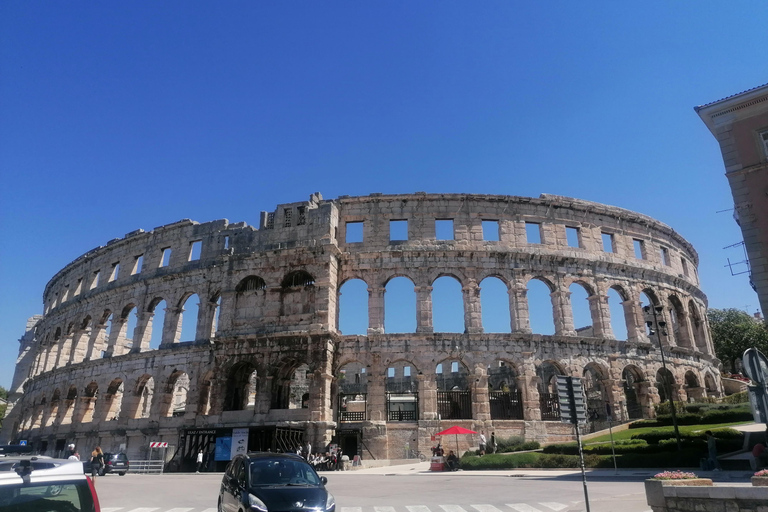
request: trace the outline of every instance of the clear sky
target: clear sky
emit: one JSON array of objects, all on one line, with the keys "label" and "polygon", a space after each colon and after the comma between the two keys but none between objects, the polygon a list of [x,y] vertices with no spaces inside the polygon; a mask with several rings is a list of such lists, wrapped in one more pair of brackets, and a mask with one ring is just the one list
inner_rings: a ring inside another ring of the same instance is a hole
[{"label": "clear sky", "polygon": [[26,318],[42,312],[43,287],[58,270],[84,252],[141,227],[146,230],[187,217],[202,222],[222,218],[258,225],[259,212],[321,192],[325,198],[373,193],[460,192],[535,196],[548,192],[616,205],[655,217],[679,231],[699,250],[702,287],[712,307],[756,310],[758,300],[744,276],[732,277],[724,263],[745,259],[740,249],[722,249],[742,240],[730,211],[732,201],[717,143],[692,108],[768,82],[768,2],[550,2],[352,1],[338,2],[182,2],[0,2],[0,384],[8,388]]}]

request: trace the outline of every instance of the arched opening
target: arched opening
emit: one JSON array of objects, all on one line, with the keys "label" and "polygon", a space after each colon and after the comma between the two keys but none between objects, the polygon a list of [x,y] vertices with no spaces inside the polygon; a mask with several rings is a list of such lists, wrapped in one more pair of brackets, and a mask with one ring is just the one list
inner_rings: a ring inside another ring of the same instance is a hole
[{"label": "arched opening", "polygon": [[180,370],[175,370],[170,376],[168,380],[168,385],[166,391],[164,410],[161,415],[167,417],[171,416],[175,417],[184,415],[186,411],[187,400],[189,389],[190,380],[188,374]]},{"label": "arched opening", "polygon": [[119,378],[115,378],[109,385],[107,389],[106,395],[104,398],[105,402],[104,406],[105,410],[104,418],[108,421],[115,421],[120,419],[124,389],[123,379]]},{"label": "arched opening", "polygon": [[294,368],[292,364],[286,363],[282,368],[278,369],[273,379],[272,402],[271,409],[302,409],[304,401],[308,408],[308,403],[302,399],[303,395],[309,391],[309,366],[306,364],[301,364]]},{"label": "arched opening", "polygon": [[43,427],[47,427],[55,424],[59,410],[61,395],[60,391],[57,387],[53,393],[49,406],[47,415],[44,419],[42,423]]},{"label": "arched opening", "polygon": [[81,410],[79,422],[84,423],[89,423],[93,421],[93,416],[98,394],[98,384],[95,382],[90,382],[84,390],[83,396],[80,401],[81,403]]},{"label": "arched opening", "polygon": [[705,395],[705,388],[701,386],[698,376],[693,371],[689,370],[684,374],[685,386],[685,393],[686,393],[688,402],[696,401],[702,399]]},{"label": "arched opening", "polygon": [[83,361],[87,354],[89,341],[91,338],[91,329],[92,319],[90,315],[88,315],[80,322],[78,331],[74,334],[72,348],[69,359],[70,363],[75,364]]},{"label": "arched opening", "polygon": [[706,391],[706,396],[711,397],[716,397],[720,396],[720,392],[717,385],[715,378],[711,373],[707,372],[705,375],[704,379]]},{"label": "arched opening", "polygon": [[672,295],[669,298],[669,310],[672,329],[668,331],[676,344],[681,347],[688,348],[692,348],[689,330],[687,323],[687,319],[682,302],[676,296]]},{"label": "arched opening", "polygon": [[553,335],[555,331],[554,319],[551,294],[553,289],[549,283],[540,278],[532,278],[527,285],[527,294],[530,326],[533,333],[547,335]]},{"label": "arched opening", "polygon": [[607,369],[596,363],[590,363],[583,369],[583,380],[582,384],[587,403],[587,408],[588,418],[590,422],[606,421],[607,417],[607,412],[606,405],[609,401],[608,391],[603,384],[603,380],[607,377]]},{"label": "arched opening", "polygon": [[626,295],[622,289],[617,286],[613,286],[607,291],[609,314],[610,312],[610,321],[614,339],[621,340],[627,340],[628,335],[626,318],[623,303],[626,299]]},{"label": "arched opening", "polygon": [[572,311],[574,328],[578,336],[585,337],[594,337],[594,330],[589,301],[589,297],[593,295],[592,290],[583,283],[579,282],[574,282],[569,286],[570,298],[570,302]]},{"label": "arched opening", "polygon": [[134,346],[134,333],[138,323],[138,310],[134,304],[128,304],[123,310],[121,314],[121,330],[117,338],[115,353],[120,354],[130,351]]},{"label": "arched opening", "polygon": [[180,339],[175,341],[195,341],[197,338],[197,328],[199,313],[200,300],[198,294],[192,294],[185,300],[180,309],[178,322],[181,324],[181,328]]},{"label": "arched opening", "polygon": [[691,324],[693,331],[692,333],[693,337],[693,346],[701,352],[708,352],[705,332],[704,327],[704,323],[697,307],[693,300],[690,300],[688,304],[688,308],[691,320]]},{"label": "arched opening", "polygon": [[450,332],[461,333],[465,332],[464,312],[464,308],[461,283],[454,276],[443,276],[436,279],[432,284],[432,288],[431,297],[433,309],[433,327],[435,332]]},{"label": "arched opening", "polygon": [[154,379],[150,375],[144,374],[138,381],[134,393],[136,400],[136,408],[133,419],[149,418],[150,416],[151,409],[154,392]]},{"label": "arched opening", "polygon": [[340,423],[356,422],[365,421],[367,418],[367,378],[368,376],[366,368],[361,362],[353,361],[341,366],[336,375],[336,385],[338,389],[337,400],[337,418]]},{"label": "arched opening", "polygon": [[634,366],[628,366],[623,369],[622,374],[623,388],[627,415],[629,420],[641,419],[644,417],[643,413],[644,403],[647,399],[647,393],[642,393],[642,384],[645,380],[641,370]]},{"label": "arched opening", "polygon": [[385,389],[387,397],[387,421],[418,421],[418,384],[416,380],[414,368],[411,363],[407,361],[399,360],[390,363],[387,369]]},{"label": "arched opening", "polygon": [[482,280],[480,284],[480,295],[482,318],[482,323],[484,332],[495,333],[511,333],[510,302],[509,292],[506,284],[501,279],[491,276]]},{"label": "arched opening", "polygon": [[198,415],[206,415],[210,414],[211,406],[211,394],[214,375],[213,371],[208,371],[203,377],[200,382],[199,391],[200,389],[197,410]]},{"label": "arched opening", "polygon": [[539,394],[541,417],[542,421],[560,421],[560,412],[557,391],[557,376],[566,375],[565,371],[558,363],[551,361],[544,361],[536,368],[536,374],[539,379]]},{"label": "arched opening", "polygon": [[660,399],[661,404],[667,401],[671,395],[673,401],[679,401],[679,399],[676,388],[676,382],[672,373],[668,369],[660,368],[656,375],[656,386]]},{"label": "arched opening", "polygon": [[314,276],[303,270],[296,270],[298,271],[293,271],[286,275],[281,283],[281,288],[298,287],[314,286]]},{"label": "arched opening", "polygon": [[412,333],[416,331],[416,296],[414,288],[414,283],[406,277],[395,277],[387,282],[385,288],[385,306],[384,325],[386,333]]},{"label": "arched opening", "polygon": [[[640,309],[641,307],[640,318],[644,318],[645,332],[646,336],[651,342],[658,343],[658,334],[651,334],[651,328],[653,324],[653,312],[651,311],[646,312],[646,307],[656,308],[660,303],[655,293],[649,289],[645,289],[640,295]],[[656,315],[658,321],[664,321],[663,312],[657,312]]]},{"label": "arched opening", "polygon": [[472,406],[471,393],[469,385],[469,372],[466,366],[459,360],[447,359],[436,365],[435,369],[437,390],[438,408],[439,419],[472,419]]},{"label": "arched opening", "polygon": [[238,327],[244,326],[264,317],[264,310],[267,292],[265,280],[259,276],[251,275],[240,281],[236,287],[234,311],[234,324]]},{"label": "arched opening", "polygon": [[100,358],[106,357],[109,355],[107,351],[109,347],[109,343],[113,338],[113,330],[115,322],[114,316],[111,311],[105,311],[105,312],[100,325],[102,333],[99,337],[99,342],[97,346],[99,350],[95,355]]},{"label": "arched opening", "polygon": [[352,279],[343,283],[339,290],[338,305],[338,330],[345,335],[366,335],[368,327],[368,286],[366,282],[360,279]]},{"label": "arched opening", "polygon": [[522,395],[521,391],[517,388],[517,372],[509,361],[497,360],[487,368],[488,378],[489,397],[491,418],[495,420],[520,419],[524,418]]},{"label": "arched opening", "polygon": [[155,298],[150,304],[148,310],[151,314],[146,327],[145,338],[149,339],[149,348],[153,350],[159,349],[159,348],[163,342],[163,335],[167,305],[166,301],[161,298]]},{"label": "arched opening", "polygon": [[225,396],[223,407],[223,411],[231,411],[246,410],[251,404],[255,404],[258,378],[255,365],[247,361],[242,361],[233,365],[229,373],[227,380]]},{"label": "arched opening", "polygon": [[211,303],[215,309],[212,316],[211,321],[212,321],[211,326],[210,334],[211,338],[217,337],[215,336],[219,328],[220,322],[221,309],[222,299],[220,294],[216,293],[211,299]]}]

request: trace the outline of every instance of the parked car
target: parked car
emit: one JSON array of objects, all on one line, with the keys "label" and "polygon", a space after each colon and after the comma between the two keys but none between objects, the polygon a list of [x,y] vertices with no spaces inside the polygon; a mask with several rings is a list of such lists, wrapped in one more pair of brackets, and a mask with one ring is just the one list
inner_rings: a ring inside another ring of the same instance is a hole
[{"label": "parked car", "polygon": [[302,458],[294,454],[254,453],[245,455],[238,455],[228,464],[222,482],[218,500],[218,512],[266,512],[273,510],[284,512],[305,512],[309,510],[316,512],[335,512],[335,500],[332,494],[325,489],[327,478],[318,476],[314,469]]},{"label": "parked car", "polygon": [[[129,470],[129,461],[126,454],[122,453],[114,453],[104,452],[104,465],[99,473],[100,477],[108,473],[116,473],[123,477]],[[90,453],[84,458],[83,463],[84,473],[88,474],[92,474],[92,465],[90,461]]]},{"label": "parked car", "polygon": [[0,510],[9,512],[38,510],[55,511],[99,512],[100,506],[96,492],[91,479],[82,473],[82,462],[34,456],[11,456],[0,459]]}]

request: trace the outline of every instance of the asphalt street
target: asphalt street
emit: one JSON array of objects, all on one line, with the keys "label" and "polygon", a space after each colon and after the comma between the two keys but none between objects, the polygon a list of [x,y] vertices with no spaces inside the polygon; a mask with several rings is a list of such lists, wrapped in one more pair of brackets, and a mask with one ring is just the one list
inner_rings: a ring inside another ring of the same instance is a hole
[{"label": "asphalt street", "polygon": [[[583,488],[580,474],[571,472],[477,472],[429,473],[425,464],[358,471],[321,473],[328,478],[328,488],[336,496],[337,512],[567,512],[585,510]],[[222,474],[186,474],[106,476],[97,479],[97,488],[103,512],[214,512]],[[619,477],[594,477],[588,482],[591,510],[595,512],[648,512],[643,487],[643,475],[626,474]]]}]

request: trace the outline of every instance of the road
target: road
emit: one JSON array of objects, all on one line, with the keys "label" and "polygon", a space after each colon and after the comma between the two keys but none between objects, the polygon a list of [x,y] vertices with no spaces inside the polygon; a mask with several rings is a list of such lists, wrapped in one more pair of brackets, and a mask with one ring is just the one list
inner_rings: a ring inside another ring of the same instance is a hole
[{"label": "road", "polygon": [[[380,471],[376,474],[359,471],[322,473],[328,480],[328,489],[336,496],[337,512],[572,512],[585,510],[583,488],[580,474],[555,473],[532,476],[511,476],[507,473],[467,472],[431,474],[415,468],[410,473],[402,470],[391,473]],[[154,476],[128,474],[123,477],[108,475],[97,480],[97,488],[103,512],[215,512],[221,474],[170,474]],[[651,510],[645,500],[643,476],[630,475],[619,477],[593,477],[588,486],[592,512],[645,512]]]}]

